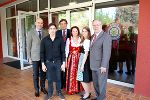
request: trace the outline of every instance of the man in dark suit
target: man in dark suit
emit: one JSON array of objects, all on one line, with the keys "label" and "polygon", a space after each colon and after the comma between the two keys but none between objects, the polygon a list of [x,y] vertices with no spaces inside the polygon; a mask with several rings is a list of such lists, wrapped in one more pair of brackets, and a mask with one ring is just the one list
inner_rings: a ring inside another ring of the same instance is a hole
[{"label": "man in dark suit", "polygon": [[[67,29],[67,24],[68,24],[66,19],[61,19],[59,23],[60,24],[60,28],[62,28],[56,32],[56,36],[64,38],[63,39],[65,44],[68,37],[69,39],[70,37],[70,29]],[[62,71],[61,74],[61,88],[65,88],[66,86],[66,73]]]},{"label": "man in dark suit", "polygon": [[94,87],[97,98],[95,99],[91,99],[94,100],[105,100],[106,92],[106,86],[108,74],[109,61],[111,54],[111,38],[108,33],[107,33],[102,30],[102,26],[100,21],[98,20],[94,20],[92,24],[93,26],[94,33],[92,37],[91,45],[90,50],[90,67],[92,71],[92,75]]},{"label": "man in dark suit", "polygon": [[[35,28],[32,29],[27,36],[27,55],[29,63],[33,65],[33,79],[35,91],[35,96],[38,97],[39,97],[40,93],[39,94],[39,90],[41,87],[41,90],[45,95],[47,92],[45,88],[46,73],[42,71],[42,67],[40,57],[40,48],[41,40],[47,35],[46,32],[45,33],[42,29],[43,25],[43,20],[40,18],[38,18],[35,23]],[[40,88],[39,86],[39,76],[41,77],[40,79]],[[40,72],[40,76],[39,74]]]},{"label": "man in dark suit", "polygon": [[56,36],[62,37],[64,41],[65,43],[68,37],[69,39],[70,37],[70,29],[67,29],[67,24],[68,24],[66,19],[61,19],[59,23],[61,29],[56,32]]}]

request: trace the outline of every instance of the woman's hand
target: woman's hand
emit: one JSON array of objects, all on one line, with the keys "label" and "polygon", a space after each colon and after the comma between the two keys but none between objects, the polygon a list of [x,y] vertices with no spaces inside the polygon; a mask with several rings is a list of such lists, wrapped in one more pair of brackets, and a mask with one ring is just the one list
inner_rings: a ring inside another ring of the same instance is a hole
[{"label": "woman's hand", "polygon": [[84,70],[84,65],[82,64],[80,69],[82,73]]}]

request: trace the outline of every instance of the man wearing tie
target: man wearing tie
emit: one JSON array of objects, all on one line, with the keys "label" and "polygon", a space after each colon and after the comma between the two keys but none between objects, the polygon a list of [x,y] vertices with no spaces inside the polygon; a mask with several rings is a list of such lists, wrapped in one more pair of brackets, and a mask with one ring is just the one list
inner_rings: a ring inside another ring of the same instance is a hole
[{"label": "man wearing tie", "polygon": [[[63,38],[64,42],[65,44],[68,37],[69,39],[70,37],[70,29],[67,29],[67,24],[68,24],[66,19],[62,19],[59,21],[60,27],[61,29],[56,32],[56,36],[61,37]],[[66,83],[66,73],[62,71],[61,74],[61,88],[65,88],[66,86],[65,87]]]},{"label": "man wearing tie", "polygon": [[[35,92],[35,96],[38,97],[40,96],[39,89],[41,89],[41,90],[45,95],[47,92],[45,88],[46,73],[42,71],[42,67],[40,57],[40,48],[41,40],[47,35],[46,32],[45,33],[42,29],[43,25],[43,20],[40,18],[38,18],[35,23],[35,28],[34,28],[28,33],[27,38],[27,57],[30,64],[32,64],[33,68],[33,79]],[[39,85],[39,75],[40,77],[40,88]],[[39,74],[40,72],[40,76]]]},{"label": "man wearing tie", "polygon": [[92,22],[94,33],[92,37],[91,45],[90,50],[90,67],[92,71],[92,75],[94,87],[97,98],[95,99],[91,99],[94,100],[105,100],[106,92],[106,88],[108,72],[109,62],[110,57],[111,53],[111,37],[107,33],[102,30],[102,26],[100,21],[99,20],[95,20]]},{"label": "man wearing tie", "polygon": [[57,31],[56,35],[63,38],[64,42],[66,42],[67,38],[70,38],[70,29],[67,29],[67,24],[68,24],[66,19],[62,19],[59,21],[60,27],[61,29]]}]

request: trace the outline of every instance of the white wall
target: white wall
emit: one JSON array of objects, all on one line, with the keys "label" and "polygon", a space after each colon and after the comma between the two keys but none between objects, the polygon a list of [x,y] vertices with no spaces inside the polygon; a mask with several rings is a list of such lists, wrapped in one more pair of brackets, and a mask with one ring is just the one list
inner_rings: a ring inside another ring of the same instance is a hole
[{"label": "white wall", "polygon": [[7,39],[7,36],[6,23],[5,19],[6,13],[5,9],[2,7],[0,9],[1,25],[1,31],[2,35],[1,33],[2,37],[1,35],[2,39],[2,47],[3,53],[3,57],[6,57],[8,54]]}]

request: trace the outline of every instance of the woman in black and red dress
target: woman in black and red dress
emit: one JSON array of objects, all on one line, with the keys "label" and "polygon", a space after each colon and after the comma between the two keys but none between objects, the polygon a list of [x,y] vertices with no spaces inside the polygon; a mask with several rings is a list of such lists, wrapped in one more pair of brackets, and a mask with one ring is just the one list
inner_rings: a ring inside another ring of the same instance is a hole
[{"label": "woman in black and red dress", "polygon": [[76,80],[77,76],[78,64],[80,53],[81,46],[80,45],[81,40],[79,36],[80,32],[79,34],[79,28],[77,26],[73,26],[71,29],[71,38],[67,39],[66,46],[66,59],[67,57],[66,66],[66,90],[68,94],[72,94],[80,92],[82,89],[81,90],[81,86],[80,82],[79,82]]}]

